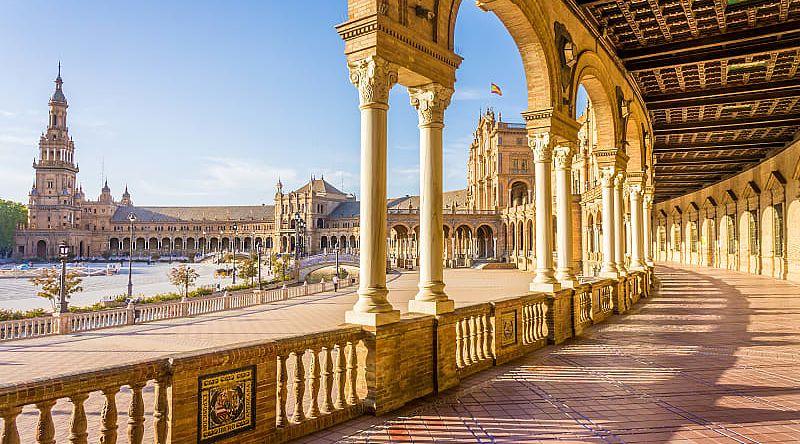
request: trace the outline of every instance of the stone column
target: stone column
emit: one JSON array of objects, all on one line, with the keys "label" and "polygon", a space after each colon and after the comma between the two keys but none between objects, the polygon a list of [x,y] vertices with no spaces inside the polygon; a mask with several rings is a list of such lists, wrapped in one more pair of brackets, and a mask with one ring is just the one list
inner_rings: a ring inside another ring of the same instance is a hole
[{"label": "stone column", "polygon": [[556,147],[554,155],[555,163],[556,198],[557,238],[557,262],[556,277],[563,288],[573,288],[579,283],[572,268],[573,258],[573,229],[572,206],[571,174],[572,166],[572,150],[569,145]]},{"label": "stone column", "polygon": [[615,245],[614,198],[614,180],[616,173],[614,167],[602,167],[600,171],[602,191],[602,220],[603,242],[603,260],[601,270],[601,276],[608,278],[617,278],[619,274],[615,260]]},{"label": "stone column", "polygon": [[642,270],[647,267],[643,261],[644,252],[643,254],[642,217],[642,212],[643,208],[641,200],[641,186],[637,185],[631,185],[629,188],[631,215],[631,262],[630,266],[632,270]]},{"label": "stone column", "polygon": [[454,301],[449,299],[444,291],[443,269],[443,142],[444,112],[450,101],[452,90],[437,84],[430,84],[422,87],[409,88],[411,103],[418,111],[420,134],[420,229],[418,242],[419,247],[419,290],[414,299],[409,301],[409,311],[437,315],[454,311]]},{"label": "stone column", "polygon": [[555,276],[555,272],[553,268],[552,207],[551,176],[552,149],[549,132],[529,135],[529,145],[533,151],[535,167],[535,213],[536,231],[538,238],[536,244],[536,256],[537,262],[536,275],[529,287],[531,291],[538,291],[551,292],[560,290],[560,285]]},{"label": "stone column", "polygon": [[653,258],[652,253],[653,249],[652,222],[652,195],[646,193],[643,200],[643,222],[642,226],[644,249],[644,260],[646,265],[653,266]]},{"label": "stone column", "polygon": [[625,179],[624,173],[618,173],[614,179],[614,202],[613,206],[614,212],[614,239],[615,243],[614,254],[614,259],[619,274],[626,275],[627,271],[625,265],[625,240],[623,224],[624,222],[624,207],[623,190]]},{"label": "stone column", "polygon": [[388,99],[390,90],[397,80],[397,72],[395,67],[380,57],[370,56],[364,59],[349,64],[351,82],[359,89],[361,117],[361,183],[360,242],[361,248],[358,299],[351,311],[346,312],[345,318],[348,323],[376,326],[399,321],[399,311],[394,309],[387,299],[386,276],[386,248],[385,244],[387,211],[386,199],[387,125]]}]

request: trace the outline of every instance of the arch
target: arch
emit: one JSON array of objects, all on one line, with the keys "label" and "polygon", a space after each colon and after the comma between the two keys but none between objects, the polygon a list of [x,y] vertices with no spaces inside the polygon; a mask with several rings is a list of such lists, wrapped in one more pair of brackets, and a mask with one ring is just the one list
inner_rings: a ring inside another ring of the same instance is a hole
[{"label": "arch", "polygon": [[224,237],[221,241],[221,250],[226,251],[231,251],[231,245],[230,238]]},{"label": "arch", "polygon": [[530,187],[528,183],[522,180],[516,180],[510,185],[509,189],[511,190],[511,201],[509,202],[509,206],[516,206],[528,202],[528,199]]},{"label": "arch", "polygon": [[219,251],[220,249],[220,242],[218,238],[214,237],[213,236],[210,240],[209,245],[210,243],[210,249],[213,251]]},{"label": "arch", "polygon": [[152,237],[147,241],[147,245],[149,249],[150,250],[157,250],[159,246],[158,239],[154,237]]},{"label": "arch", "polygon": [[166,237],[164,237],[161,242],[162,249],[169,250],[172,248],[172,241],[170,238]]},{"label": "arch", "polygon": [[244,238],[243,243],[243,250],[246,251],[250,251],[252,250],[253,242],[251,237],[248,236]]},{"label": "arch", "polygon": [[324,249],[328,248],[328,240],[327,236],[324,235],[320,237],[320,249],[324,250]]},{"label": "arch", "polygon": [[634,172],[644,171],[646,165],[644,141],[642,125],[635,116],[631,115],[627,120],[626,128],[624,132],[625,140],[623,145],[629,158],[627,164],[627,171]]},{"label": "arch", "polygon": [[494,244],[493,231],[491,227],[485,224],[479,226],[476,231],[477,245],[477,254],[479,258],[485,258],[494,257]]},{"label": "arch", "polygon": [[131,238],[129,237],[124,237],[122,241],[122,248],[125,252],[129,252],[131,247]]},{"label": "arch", "polygon": [[575,71],[577,74],[574,78],[572,89],[571,107],[574,113],[576,106],[578,89],[582,84],[594,111],[597,133],[597,144],[600,149],[609,149],[619,147],[618,132],[618,116],[616,98],[613,94],[614,85],[605,69],[602,61],[593,51],[585,51],[579,55]]},{"label": "arch", "polygon": [[190,237],[186,239],[186,243],[185,248],[188,250],[193,250],[197,249],[197,243],[195,239],[191,237]]},{"label": "arch", "polygon": [[354,235],[350,235],[349,240],[349,246],[351,250],[357,248],[357,239]]},{"label": "arch", "polygon": [[[489,2],[481,2],[480,8],[494,13],[509,33],[516,45],[521,57],[528,91],[528,110],[535,110],[552,108],[556,102],[555,98],[560,95],[560,83],[552,79],[559,79],[556,63],[557,59],[553,37],[553,25],[537,2],[515,2],[511,0],[496,0]],[[449,41],[449,49],[453,50],[456,18],[461,1],[454,1],[448,15]]]},{"label": "arch", "polygon": [[174,239],[174,245],[173,249],[176,250],[183,250],[184,248],[184,242],[183,238],[179,237]]},{"label": "arch", "polygon": [[141,251],[145,250],[145,247],[146,243],[145,238],[141,237],[137,237],[139,238],[136,238],[134,249],[137,250]]},{"label": "arch", "polygon": [[112,251],[119,251],[120,247],[120,241],[117,237],[113,237],[109,239],[109,249]]},{"label": "arch", "polygon": [[270,251],[273,247],[273,241],[272,237],[266,237],[265,240],[265,248],[270,249]]},{"label": "arch", "polygon": [[36,254],[38,258],[46,258],[47,256],[47,242],[44,240],[39,240],[36,245]]}]

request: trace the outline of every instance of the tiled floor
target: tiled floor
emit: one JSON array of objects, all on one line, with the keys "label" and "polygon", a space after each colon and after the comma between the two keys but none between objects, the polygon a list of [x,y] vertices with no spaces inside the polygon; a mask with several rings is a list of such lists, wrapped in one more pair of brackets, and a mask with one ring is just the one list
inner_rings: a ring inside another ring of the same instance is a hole
[{"label": "tiled floor", "polygon": [[691,443],[735,443],[800,442],[800,287],[785,282],[726,271],[695,268],[659,267],[657,271],[662,283],[660,295],[636,307],[631,314],[615,317],[562,346],[546,348],[507,365],[496,367],[462,381],[460,387],[441,395],[418,401],[393,414],[377,417],[366,416],[297,441],[312,443],[450,442],[469,443],[529,443],[549,441],[592,443]]}]

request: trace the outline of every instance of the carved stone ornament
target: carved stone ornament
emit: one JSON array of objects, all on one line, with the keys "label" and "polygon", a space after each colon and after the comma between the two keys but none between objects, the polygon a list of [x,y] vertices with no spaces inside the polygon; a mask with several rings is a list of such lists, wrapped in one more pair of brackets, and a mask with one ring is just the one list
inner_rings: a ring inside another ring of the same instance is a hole
[{"label": "carved stone ornament", "polygon": [[569,146],[565,146],[561,145],[554,149],[554,154],[555,166],[557,170],[570,170],[572,165],[572,150]]},{"label": "carved stone ornament", "polygon": [[539,162],[550,163],[552,160],[552,147],[550,143],[550,134],[545,132],[536,134],[528,135],[528,140],[529,146],[532,150],[534,155],[534,161]]},{"label": "carved stone ornament", "polygon": [[454,90],[434,83],[420,87],[409,87],[410,104],[415,107],[418,113],[419,121],[420,126],[435,123],[444,123],[444,111],[449,105]]},{"label": "carved stone ornament", "polygon": [[377,56],[369,56],[369,57],[350,63],[348,66],[350,70],[350,80],[359,89],[360,102],[361,106],[373,104],[388,104],[389,92],[398,79],[397,69],[394,65],[383,59]]},{"label": "carved stone ornament", "polygon": [[602,186],[607,187],[612,187],[614,184],[614,180],[616,176],[616,172],[614,167],[601,167],[600,170],[600,175]]},{"label": "carved stone ornament", "polygon": [[628,187],[628,191],[629,195],[634,195],[634,193],[637,197],[641,196],[641,186],[637,184],[633,184],[635,185],[629,185]]},{"label": "carved stone ornament", "polygon": [[623,186],[625,181],[625,177],[624,173],[618,173],[614,178],[614,184],[615,188],[620,188],[620,190]]}]

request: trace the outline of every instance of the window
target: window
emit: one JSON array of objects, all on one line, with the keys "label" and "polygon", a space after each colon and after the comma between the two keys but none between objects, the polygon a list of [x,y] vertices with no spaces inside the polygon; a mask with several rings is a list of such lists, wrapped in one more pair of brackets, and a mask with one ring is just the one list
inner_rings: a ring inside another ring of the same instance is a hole
[{"label": "window", "polygon": [[665,252],[666,244],[666,229],[662,226],[659,230],[659,240],[658,238],[659,246],[659,251],[664,252]]},{"label": "window", "polygon": [[728,245],[727,250],[728,254],[736,254],[736,227],[733,221],[733,217],[729,215],[730,216],[726,216],[726,220],[727,242]]},{"label": "window", "polygon": [[783,208],[783,203],[778,203],[773,205],[774,214],[773,219],[774,257],[782,257],[784,254],[784,231]]},{"label": "window", "polygon": [[755,210],[750,210],[752,211],[748,211],[749,216],[750,252],[751,255],[757,255],[759,250],[759,234],[757,218],[757,214]]},{"label": "window", "polygon": [[680,251],[681,233],[681,231],[680,224],[674,224],[673,226],[672,239],[673,250],[676,251]]},{"label": "window", "polygon": [[690,247],[692,253],[698,253],[698,221],[692,221],[690,224]]}]

